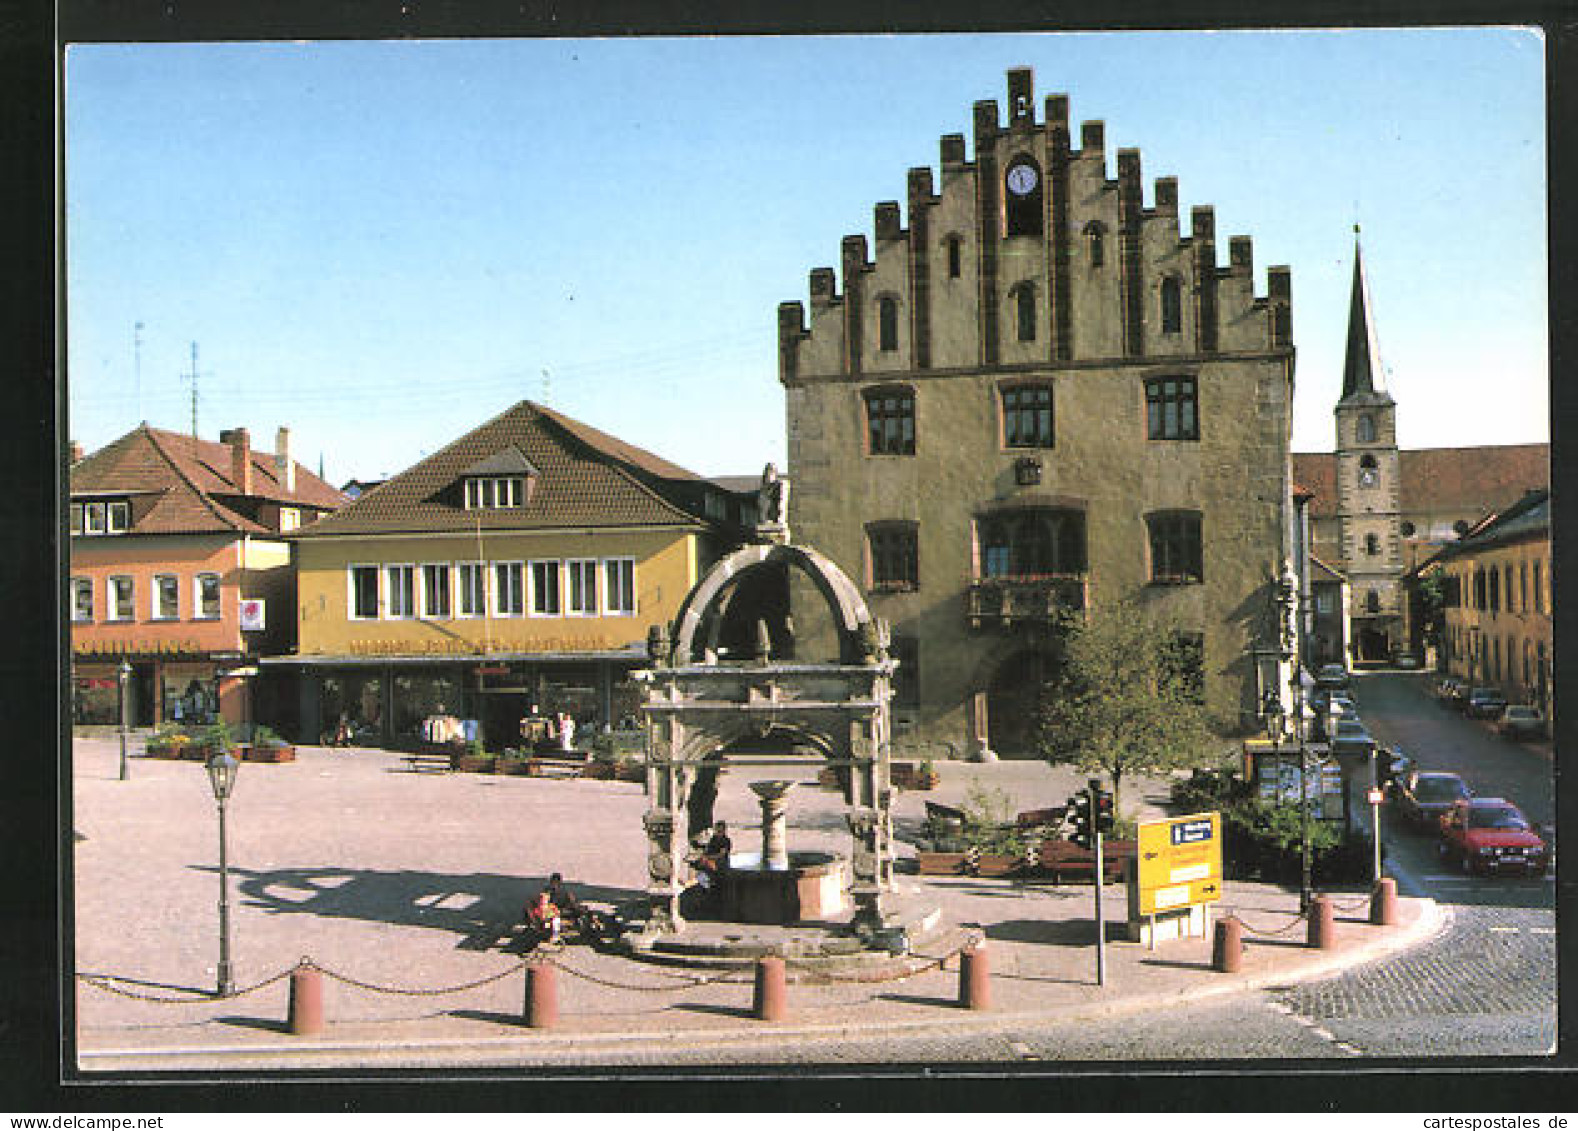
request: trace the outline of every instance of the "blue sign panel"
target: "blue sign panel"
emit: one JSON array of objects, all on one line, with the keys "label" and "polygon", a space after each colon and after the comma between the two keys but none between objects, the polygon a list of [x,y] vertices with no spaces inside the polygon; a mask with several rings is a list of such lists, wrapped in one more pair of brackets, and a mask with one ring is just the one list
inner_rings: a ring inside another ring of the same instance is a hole
[{"label": "blue sign panel", "polygon": [[1170,831],[1172,845],[1180,845],[1208,841],[1212,838],[1212,822],[1208,819],[1179,822],[1171,826]]}]

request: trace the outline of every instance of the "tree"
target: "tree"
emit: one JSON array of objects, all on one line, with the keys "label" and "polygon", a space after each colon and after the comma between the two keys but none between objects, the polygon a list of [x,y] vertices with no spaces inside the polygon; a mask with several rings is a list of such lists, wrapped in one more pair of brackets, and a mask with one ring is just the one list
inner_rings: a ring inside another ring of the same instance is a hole
[{"label": "tree", "polygon": [[1106,771],[1116,797],[1125,774],[1156,773],[1215,764],[1220,749],[1204,706],[1197,640],[1130,601],[1086,611],[1085,619],[1071,618],[1064,623],[1064,660],[1059,675],[1044,688],[1039,723],[1039,748],[1049,762],[1072,764],[1087,772]]},{"label": "tree", "polygon": [[1438,646],[1444,622],[1445,594],[1444,573],[1437,569],[1419,577],[1416,587],[1422,640],[1430,646]]}]

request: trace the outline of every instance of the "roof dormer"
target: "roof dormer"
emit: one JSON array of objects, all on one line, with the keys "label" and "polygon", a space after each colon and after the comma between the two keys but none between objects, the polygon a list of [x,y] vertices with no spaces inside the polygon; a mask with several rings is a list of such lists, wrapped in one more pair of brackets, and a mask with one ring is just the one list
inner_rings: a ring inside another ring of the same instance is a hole
[{"label": "roof dormer", "polygon": [[539,472],[516,446],[511,445],[494,453],[463,470],[459,477],[464,508],[468,510],[497,510],[523,507],[530,501]]}]

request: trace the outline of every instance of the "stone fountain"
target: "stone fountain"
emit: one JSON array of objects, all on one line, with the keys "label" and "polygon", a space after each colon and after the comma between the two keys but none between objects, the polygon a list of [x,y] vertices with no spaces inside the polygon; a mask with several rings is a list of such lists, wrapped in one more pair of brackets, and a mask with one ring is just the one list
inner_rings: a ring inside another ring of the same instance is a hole
[{"label": "stone fountain", "polygon": [[787,796],[795,780],[768,780],[748,783],[761,805],[761,851],[731,853],[728,873],[722,879],[724,917],[738,922],[788,925],[799,921],[821,921],[847,910],[848,869],[846,859],[827,852],[789,850],[787,844]]}]

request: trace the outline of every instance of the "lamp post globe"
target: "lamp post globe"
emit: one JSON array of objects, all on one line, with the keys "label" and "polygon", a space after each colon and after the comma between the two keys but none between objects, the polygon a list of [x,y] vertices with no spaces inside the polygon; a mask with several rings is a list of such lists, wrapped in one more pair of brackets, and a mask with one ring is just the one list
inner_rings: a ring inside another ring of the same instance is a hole
[{"label": "lamp post globe", "polygon": [[230,954],[230,939],[226,821],[226,803],[234,787],[238,761],[225,750],[208,759],[206,767],[218,808],[219,842],[220,897],[218,906],[220,922],[220,955],[217,970],[217,996],[225,998],[234,994],[234,984]]}]

